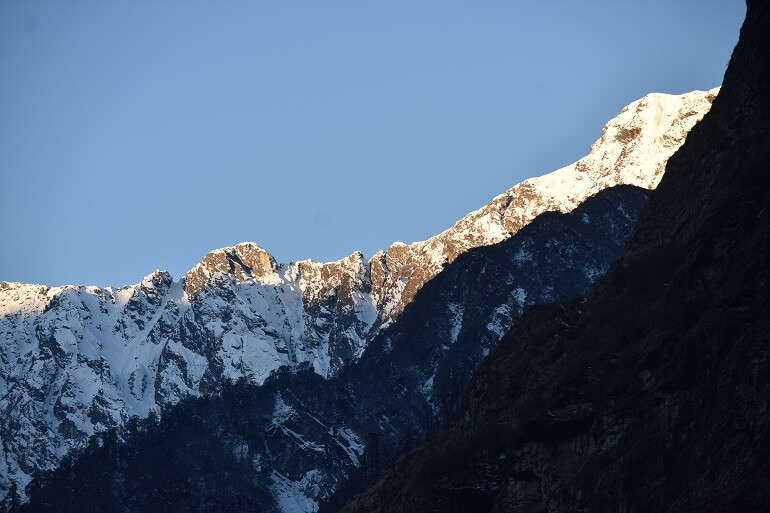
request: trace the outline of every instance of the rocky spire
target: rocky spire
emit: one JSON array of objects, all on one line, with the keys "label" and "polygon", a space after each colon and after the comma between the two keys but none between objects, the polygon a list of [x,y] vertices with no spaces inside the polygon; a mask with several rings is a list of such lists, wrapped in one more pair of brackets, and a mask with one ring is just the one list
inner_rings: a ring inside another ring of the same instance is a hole
[{"label": "rocky spire", "polygon": [[277,265],[275,260],[268,252],[252,242],[243,242],[234,246],[217,249],[210,252],[194,267],[184,275],[184,289],[189,296],[194,297],[208,284],[210,279],[217,273],[221,273],[233,276],[238,283],[251,279],[255,280],[272,281],[277,280]]}]

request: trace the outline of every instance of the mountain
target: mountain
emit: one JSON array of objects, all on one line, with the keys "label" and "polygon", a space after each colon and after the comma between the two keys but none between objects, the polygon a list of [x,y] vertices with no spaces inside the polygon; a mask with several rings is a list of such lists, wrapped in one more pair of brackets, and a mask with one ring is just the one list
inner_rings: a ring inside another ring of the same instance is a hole
[{"label": "mountain", "polygon": [[287,513],[316,511],[319,504],[348,495],[399,454],[424,438],[429,431],[454,416],[460,396],[473,370],[528,306],[578,296],[586,291],[620,253],[650,192],[631,186],[618,186],[598,193],[569,214],[543,213],[512,237],[495,245],[477,248],[462,254],[419,291],[400,318],[373,339],[361,359],[326,381],[308,367],[277,372],[258,387],[243,382],[224,386],[221,393],[204,399],[189,399],[163,412],[162,420],[130,425],[123,433],[112,432],[99,437],[77,458],[67,459],[60,469],[33,482],[28,511],[48,511],[46,503],[58,511],[99,511],[121,509],[128,511],[162,511],[172,509],[207,511],[280,511]]},{"label": "mountain", "polygon": [[73,286],[52,287],[4,282],[0,286],[0,493],[7,494],[13,482],[23,499],[25,486],[37,469],[54,469],[65,455],[86,445],[91,435],[125,425],[132,416],[144,418],[188,397],[199,397],[220,389],[223,383],[242,380],[259,385],[280,367],[299,368],[308,365],[323,378],[333,377],[361,358],[371,341],[395,322],[425,284],[469,249],[506,240],[541,213],[551,210],[568,212],[591,195],[619,183],[655,188],[666,160],[682,142],[690,128],[708,111],[717,90],[675,96],[652,94],[627,106],[605,129],[586,157],[556,172],[520,183],[434,238],[408,245],[397,243],[366,261],[360,252],[330,264],[304,261],[280,264],[253,242],[212,251],[177,282],[166,271],[155,271],[137,284],[121,288]]},{"label": "mountain", "polygon": [[458,420],[390,467],[373,486],[347,504],[344,512],[512,512],[577,511],[758,512],[770,509],[770,194],[770,4],[748,0],[746,18],[719,95],[712,108],[671,159],[658,189],[654,192],[620,261],[596,286],[586,300],[531,308],[478,368],[466,392]]}]

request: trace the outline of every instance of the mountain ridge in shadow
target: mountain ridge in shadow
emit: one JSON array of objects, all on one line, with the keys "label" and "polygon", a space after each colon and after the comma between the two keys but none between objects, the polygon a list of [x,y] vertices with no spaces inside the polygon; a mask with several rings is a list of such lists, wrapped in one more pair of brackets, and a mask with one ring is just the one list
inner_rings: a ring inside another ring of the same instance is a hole
[{"label": "mountain ridge in shadow", "polygon": [[650,192],[633,186],[620,186],[598,193],[569,214],[546,213],[506,241],[461,255],[418,293],[397,324],[384,331],[370,346],[360,362],[327,382],[309,370],[277,372],[259,388],[242,383],[224,386],[219,397],[187,400],[163,413],[161,421],[134,422],[122,443],[115,433],[95,440],[79,458],[69,458],[56,472],[38,477],[31,490],[31,501],[22,511],[100,511],[118,509],[129,511],[277,511],[279,499],[325,502],[347,482],[351,491],[364,484],[397,455],[421,441],[431,429],[455,416],[460,398],[473,369],[523,311],[534,303],[581,296],[619,255]]},{"label": "mountain ridge in shadow", "polygon": [[658,511],[767,511],[770,507],[770,265],[770,28],[770,4],[748,0],[746,18],[720,93],[708,115],[691,131],[684,145],[668,162],[666,173],[644,212],[628,246],[615,267],[591,291],[587,300],[533,307],[480,365],[465,394],[459,420],[390,466],[373,486],[347,503],[342,512],[431,512]]}]

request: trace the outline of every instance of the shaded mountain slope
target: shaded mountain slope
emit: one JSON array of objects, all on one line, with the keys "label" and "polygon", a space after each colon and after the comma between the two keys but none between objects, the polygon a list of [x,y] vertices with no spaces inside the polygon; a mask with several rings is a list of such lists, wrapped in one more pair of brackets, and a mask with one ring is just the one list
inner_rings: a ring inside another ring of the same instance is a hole
[{"label": "shaded mountain slope", "polygon": [[587,300],[536,307],[526,314],[477,370],[464,397],[461,419],[389,468],[375,485],[346,505],[344,512],[390,512],[699,511],[766,511],[770,510],[770,195],[770,5],[749,0],[746,20],[714,107],[691,132],[682,148],[670,160],[660,186],[654,193],[619,264],[594,289]]},{"label": "shaded mountain slope", "polygon": [[653,93],[631,103],[607,123],[585,157],[554,172],[520,182],[434,237],[410,244],[396,243],[367,259],[359,251],[334,262],[319,263],[308,260],[279,264],[265,249],[248,242],[211,251],[178,282],[166,271],[155,271],[136,284],[118,288],[70,285],[55,287],[0,281],[0,500],[13,484],[22,492],[35,470],[54,468],[65,454],[84,446],[92,435],[123,426],[132,416],[145,417],[190,396],[201,396],[242,378],[258,386],[278,367],[298,368],[309,364],[321,376],[331,378],[359,358],[380,331],[398,319],[419,290],[445,267],[468,250],[506,240],[540,214],[552,210],[568,213],[589,197],[613,185],[629,184],[649,189],[656,187],[667,159],[679,147],[690,129],[709,109],[718,89],[675,95]]},{"label": "shaded mountain slope", "polygon": [[506,241],[461,255],[420,291],[399,320],[376,337],[359,362],[326,381],[308,367],[279,370],[258,388],[243,382],[236,385],[225,384],[217,397],[186,400],[163,413],[162,421],[133,422],[123,436],[128,442],[122,444],[114,434],[95,438],[79,459],[68,458],[60,469],[34,482],[27,511],[99,511],[117,509],[125,511],[313,511],[352,479],[361,484],[401,452],[424,439],[430,430],[455,414],[460,396],[474,368],[529,305],[580,296],[606,271],[624,246],[650,192],[636,187],[622,185],[597,194],[569,214],[545,213]]}]

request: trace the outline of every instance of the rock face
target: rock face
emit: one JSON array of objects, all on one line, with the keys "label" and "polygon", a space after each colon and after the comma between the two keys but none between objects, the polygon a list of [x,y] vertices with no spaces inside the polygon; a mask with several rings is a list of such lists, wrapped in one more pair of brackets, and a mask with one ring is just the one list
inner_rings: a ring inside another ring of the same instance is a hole
[{"label": "rock face", "polygon": [[89,436],[123,424],[133,416],[145,417],[190,396],[202,396],[240,378],[258,385],[279,368],[310,366],[318,375],[329,379],[360,358],[371,341],[398,318],[424,285],[469,249],[505,241],[541,213],[551,210],[569,212],[589,196],[618,183],[650,188],[657,186],[664,164],[692,127],[708,110],[717,90],[675,96],[652,94],[626,107],[617,118],[609,122],[587,157],[556,172],[520,183],[434,238],[408,245],[397,243],[366,261],[360,252],[330,264],[307,261],[278,264],[265,250],[250,242],[210,252],[177,283],[166,271],[156,271],[137,284],[120,288],[69,286],[55,287],[1,282],[0,299],[0,494],[6,494],[13,482],[22,498],[25,486],[36,469],[53,469],[66,453],[84,446]]},{"label": "rock face", "polygon": [[467,390],[459,420],[392,466],[374,486],[349,503],[343,512],[378,512],[667,511],[671,512],[770,511],[770,287],[770,87],[770,5],[749,0],[746,19],[720,94],[711,110],[669,162],[663,180],[651,198],[628,247],[617,266],[600,281],[587,300],[532,308],[480,366]]},{"label": "rock face", "polygon": [[263,249],[252,243],[242,243],[233,247],[214,250],[204,257],[202,261],[184,275],[184,288],[188,295],[193,297],[202,291],[208,284],[214,274],[219,273],[233,276],[237,282],[252,280],[268,284],[279,284],[282,280],[277,273],[278,267],[275,259]]},{"label": "rock face", "polygon": [[399,314],[423,285],[440,271],[444,265],[471,248],[497,243],[511,236],[541,213],[548,211],[569,212],[589,197],[608,187],[624,184],[653,189],[658,185],[668,159],[684,141],[687,134],[709,109],[719,90],[715,88],[708,91],[695,91],[684,95],[650,94],[626,106],[619,115],[606,124],[599,139],[594,142],[587,156],[570,165],[548,174],[523,181],[492,200],[482,208],[466,215],[447,230],[427,240],[407,245],[396,243],[385,251],[376,253],[371,260],[373,289],[379,299],[378,308],[390,318]]},{"label": "rock face", "polygon": [[[308,367],[278,371],[259,388],[244,382],[226,386],[215,396],[187,400],[164,411],[160,424],[149,422],[123,431],[126,443],[120,444],[112,432],[101,436],[74,462],[68,461],[58,471],[33,483],[29,511],[49,511],[46,504],[58,511],[167,511],[183,502],[203,511],[313,512],[323,503],[346,496],[401,452],[423,439],[431,429],[454,417],[461,393],[478,363],[493,349],[499,339],[531,305],[583,295],[620,253],[650,192],[633,186],[620,186],[603,191],[568,214],[544,213],[504,242],[467,251],[422,288],[397,321],[376,335],[359,361],[346,367],[336,376],[325,381]],[[158,460],[159,447],[164,457]]]}]

